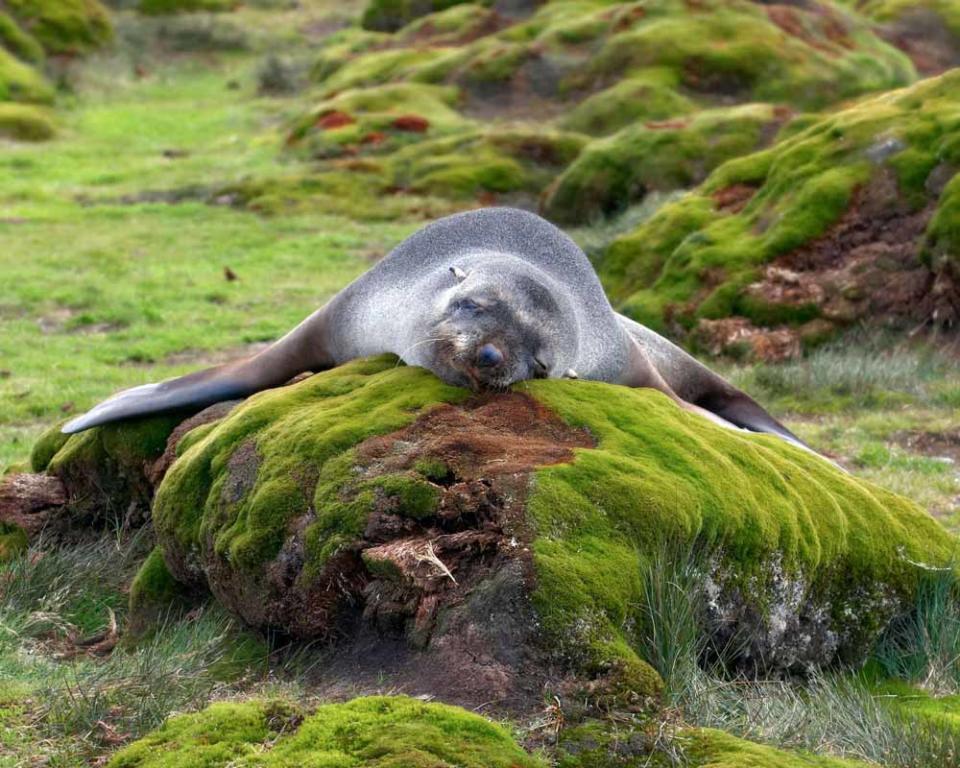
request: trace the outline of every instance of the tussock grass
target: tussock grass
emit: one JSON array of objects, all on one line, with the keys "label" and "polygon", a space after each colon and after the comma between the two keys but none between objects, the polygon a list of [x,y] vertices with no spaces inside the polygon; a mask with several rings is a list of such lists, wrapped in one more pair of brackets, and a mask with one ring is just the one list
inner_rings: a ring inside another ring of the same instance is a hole
[{"label": "tussock grass", "polygon": [[[710,560],[702,553],[667,545],[647,563],[637,649],[664,677],[667,700],[689,724],[723,730],[746,739],[786,749],[799,750],[905,768],[960,765],[960,731],[948,720],[928,717],[873,689],[866,679],[849,670],[813,674],[806,680],[760,680],[729,679],[722,674],[724,656],[733,649],[713,647],[703,631],[703,564]],[[940,692],[955,692],[960,678],[960,604],[957,600],[956,582],[951,572],[933,572],[918,594],[915,610],[893,626],[876,653],[887,674],[940,686]],[[721,661],[708,666],[710,659]]]},{"label": "tussock grass", "polygon": [[733,375],[740,385],[749,388],[765,399],[777,399],[787,407],[800,411],[841,410],[851,406],[865,408],[897,402],[926,402],[937,397],[938,391],[934,384],[950,374],[953,366],[932,346],[896,344],[890,337],[873,333],[855,332],[840,340],[815,350],[802,360],[781,364],[758,364],[752,367],[740,369]]},{"label": "tussock grass", "polygon": [[241,689],[248,671],[264,665],[266,654],[265,646],[243,631],[219,608],[200,608],[185,616],[162,621],[148,638],[133,646],[123,640],[101,658],[87,653],[82,639],[103,630],[112,610],[122,617],[126,602],[124,588],[144,553],[144,533],[126,542],[103,540],[47,550],[32,548],[23,556],[0,566],[0,680],[15,681],[9,685],[0,684],[0,730],[7,727],[21,730],[51,764],[68,765],[101,753],[107,745],[138,736],[159,725],[171,712],[200,708],[219,696]]}]

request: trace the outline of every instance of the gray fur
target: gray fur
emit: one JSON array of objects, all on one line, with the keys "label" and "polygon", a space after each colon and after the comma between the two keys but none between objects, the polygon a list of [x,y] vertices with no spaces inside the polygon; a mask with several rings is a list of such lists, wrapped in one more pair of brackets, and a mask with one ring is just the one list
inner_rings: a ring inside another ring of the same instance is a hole
[{"label": "gray fur", "polygon": [[[271,347],[247,360],[119,393],[65,426],[66,433],[125,418],[178,409],[198,409],[221,400],[239,397],[284,383],[300,372],[328,368],[355,358],[393,352],[409,364],[425,367],[450,383],[477,388],[502,388],[525,378],[566,376],[661,389],[685,407],[722,423],[777,434],[799,444],[799,440],[748,397],[662,336],[614,312],[589,261],[577,245],[556,227],[534,214],[509,208],[489,208],[444,218],[421,229]],[[504,363],[491,370],[475,365],[476,350],[489,342],[506,352]]]}]

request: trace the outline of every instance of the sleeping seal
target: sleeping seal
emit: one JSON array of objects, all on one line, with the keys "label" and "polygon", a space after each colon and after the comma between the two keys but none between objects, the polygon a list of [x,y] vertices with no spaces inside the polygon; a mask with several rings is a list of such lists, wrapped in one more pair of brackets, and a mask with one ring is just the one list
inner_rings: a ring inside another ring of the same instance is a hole
[{"label": "sleeping seal", "polygon": [[554,377],[580,378],[661,390],[681,406],[727,426],[774,434],[805,448],[800,440],[749,397],[663,337],[613,310],[586,255],[556,227],[534,214],[509,208],[490,208],[446,217],[418,231],[277,342],[252,357],[185,376],[120,392],[62,427],[69,434],[117,420],[178,409],[197,410],[223,400],[240,398],[284,383],[301,372],[327,369],[357,357],[393,352],[410,365],[426,367],[444,381],[476,390],[499,390],[524,379]]}]

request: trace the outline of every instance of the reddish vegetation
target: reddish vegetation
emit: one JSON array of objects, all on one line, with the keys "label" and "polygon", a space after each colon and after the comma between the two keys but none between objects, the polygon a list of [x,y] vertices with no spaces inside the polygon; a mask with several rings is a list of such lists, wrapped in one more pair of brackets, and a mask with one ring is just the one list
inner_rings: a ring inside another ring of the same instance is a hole
[{"label": "reddish vegetation", "polygon": [[744,184],[735,184],[728,187],[718,190],[711,195],[715,202],[717,209],[733,214],[739,213],[749,202],[752,198],[756,191],[755,187]]},{"label": "reddish vegetation", "polygon": [[430,125],[429,121],[423,117],[415,115],[406,115],[395,118],[391,126],[396,130],[404,132],[420,133],[424,133],[429,129]]},{"label": "reddish vegetation", "polygon": [[348,114],[341,111],[330,111],[322,114],[315,120],[315,126],[323,130],[331,130],[355,123],[355,118]]},{"label": "reddish vegetation", "polygon": [[645,17],[647,12],[645,8],[641,6],[637,6],[630,9],[618,19],[614,27],[614,32],[621,32],[630,29],[637,21],[641,20]]},{"label": "reddish vegetation", "polygon": [[[812,47],[829,54],[836,54],[832,47],[826,44],[808,28],[806,20],[798,14],[795,8],[785,5],[770,5],[765,8],[770,20],[786,33],[801,40]],[[818,31],[830,42],[845,48],[852,48],[852,43],[849,37],[849,31],[840,19],[827,9],[820,6],[814,6],[818,17],[817,21]]]},{"label": "reddish vegetation", "polygon": [[380,131],[374,131],[364,135],[359,142],[363,145],[377,146],[387,140],[387,135]]}]

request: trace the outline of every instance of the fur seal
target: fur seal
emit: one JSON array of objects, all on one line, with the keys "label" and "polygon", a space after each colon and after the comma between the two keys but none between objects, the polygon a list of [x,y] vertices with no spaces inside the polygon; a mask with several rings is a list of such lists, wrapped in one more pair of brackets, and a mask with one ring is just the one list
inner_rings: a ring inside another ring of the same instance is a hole
[{"label": "fur seal", "polygon": [[239,398],[283,384],[301,372],[327,369],[357,357],[393,352],[408,364],[427,368],[446,382],[474,389],[500,389],[529,378],[572,377],[661,390],[684,407],[726,426],[774,434],[806,448],[800,440],[747,395],[657,333],[614,312],[588,259],[575,243],[551,223],[531,213],[509,208],[488,208],[446,217],[419,230],[277,342],[250,358],[158,383],[140,386],[118,393],[62,427],[67,434],[126,418],[180,409],[198,410],[219,401]]}]

